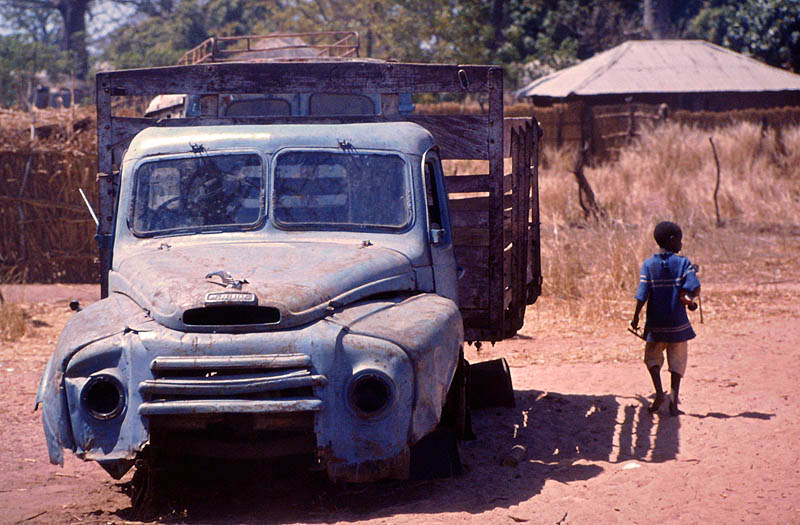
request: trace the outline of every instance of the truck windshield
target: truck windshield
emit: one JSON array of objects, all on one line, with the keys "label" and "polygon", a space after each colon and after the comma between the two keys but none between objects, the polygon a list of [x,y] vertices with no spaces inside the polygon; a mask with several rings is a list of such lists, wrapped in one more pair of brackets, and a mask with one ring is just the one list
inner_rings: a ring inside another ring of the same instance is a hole
[{"label": "truck windshield", "polygon": [[263,203],[264,181],[261,158],[255,154],[208,155],[204,152],[189,158],[149,161],[140,166],[136,172],[131,227],[135,234],[145,236],[170,231],[252,227],[258,223],[264,215]]},{"label": "truck windshield", "polygon": [[279,224],[289,227],[320,227],[328,229],[354,230],[375,229],[401,229],[409,223],[411,202],[404,161],[400,156],[392,154],[337,152],[303,152],[287,152],[278,156],[275,167],[274,194],[274,218]]}]

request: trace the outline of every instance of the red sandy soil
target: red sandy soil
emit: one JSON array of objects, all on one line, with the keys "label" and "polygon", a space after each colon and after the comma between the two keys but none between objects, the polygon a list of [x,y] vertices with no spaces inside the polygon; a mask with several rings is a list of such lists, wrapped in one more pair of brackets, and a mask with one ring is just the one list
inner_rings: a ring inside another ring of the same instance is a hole
[{"label": "red sandy soil", "polygon": [[[539,320],[552,309],[546,297],[533,307],[521,337],[467,355],[471,362],[505,356],[511,364],[517,407],[474,411],[473,423],[478,439],[460,446],[467,472],[458,478],[419,482],[390,481],[366,485],[330,484],[319,473],[259,473],[243,482],[221,473],[218,481],[195,486],[155,520],[161,522],[216,523],[510,523],[552,524],[637,523],[800,523],[800,365],[800,286],[761,287],[757,299],[731,314],[713,300],[728,284],[704,284],[705,323],[692,316],[699,337],[690,343],[690,363],[681,393],[683,416],[651,415],[646,409],[653,388],[640,358],[641,343],[625,331],[625,319],[584,330],[546,329]],[[39,413],[32,412],[39,376],[70,313],[66,301],[73,296],[89,301],[97,299],[97,287],[2,287],[7,301],[23,301],[33,333],[16,342],[0,342],[0,523],[113,523],[134,521],[126,491],[131,473],[118,482],[93,463],[84,463],[67,452],[64,468],[49,464]],[[517,443],[526,447],[527,455],[517,466],[501,466],[502,460]]]}]

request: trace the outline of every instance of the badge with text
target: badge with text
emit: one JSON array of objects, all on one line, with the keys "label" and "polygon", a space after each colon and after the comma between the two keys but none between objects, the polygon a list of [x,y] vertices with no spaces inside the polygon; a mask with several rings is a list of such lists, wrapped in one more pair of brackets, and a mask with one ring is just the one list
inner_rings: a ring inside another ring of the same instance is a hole
[{"label": "badge with text", "polygon": [[222,291],[218,292],[210,292],[205,295],[205,304],[208,305],[234,304],[239,305],[252,305],[257,304],[257,296],[253,293],[249,292],[229,291]]}]

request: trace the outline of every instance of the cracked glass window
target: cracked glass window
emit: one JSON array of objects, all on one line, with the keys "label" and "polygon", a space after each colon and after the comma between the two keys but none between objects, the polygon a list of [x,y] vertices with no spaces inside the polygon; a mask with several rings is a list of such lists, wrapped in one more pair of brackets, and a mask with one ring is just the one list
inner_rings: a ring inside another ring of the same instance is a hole
[{"label": "cracked glass window", "polygon": [[274,181],[274,219],[283,226],[316,227],[327,229],[355,230],[374,229],[402,229],[409,223],[411,215],[411,202],[404,160],[399,155],[389,154],[345,152],[316,152],[305,151],[280,154],[276,162]]},{"label": "cracked glass window", "polygon": [[210,155],[203,153],[187,158],[170,159],[150,161],[141,165],[135,175],[134,197],[130,225],[136,235],[153,235],[165,232],[217,229],[240,229],[257,225],[264,216],[264,178],[261,158],[255,154]]}]

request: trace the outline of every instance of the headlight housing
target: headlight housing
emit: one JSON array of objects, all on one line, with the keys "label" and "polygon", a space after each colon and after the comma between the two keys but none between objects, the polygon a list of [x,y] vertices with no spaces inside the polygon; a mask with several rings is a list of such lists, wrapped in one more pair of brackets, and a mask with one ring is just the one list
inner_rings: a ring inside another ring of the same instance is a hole
[{"label": "headlight housing", "polygon": [[101,420],[109,420],[114,418],[123,412],[126,402],[126,398],[124,389],[120,381],[115,377],[109,374],[98,374],[90,377],[81,390],[81,403],[86,410],[94,419]]},{"label": "headlight housing", "polygon": [[385,374],[376,370],[367,370],[358,373],[351,379],[347,391],[347,397],[350,408],[361,417],[367,419],[375,418],[384,413],[393,402],[395,397],[395,389],[393,381]]}]

